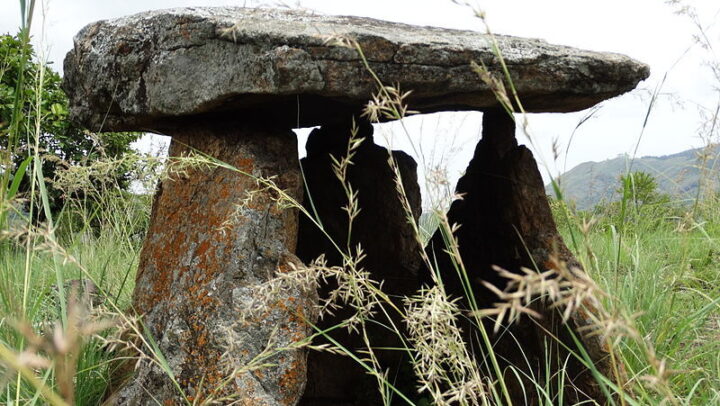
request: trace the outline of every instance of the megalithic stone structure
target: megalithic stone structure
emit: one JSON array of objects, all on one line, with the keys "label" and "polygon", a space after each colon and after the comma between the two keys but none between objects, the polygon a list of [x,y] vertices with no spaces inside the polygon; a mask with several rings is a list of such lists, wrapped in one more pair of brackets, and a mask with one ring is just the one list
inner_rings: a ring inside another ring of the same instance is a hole
[{"label": "megalithic stone structure", "polygon": [[[306,353],[299,348],[274,355],[267,370],[243,370],[271,339],[282,347],[302,340],[312,333],[317,293],[288,289],[267,302],[260,318],[241,317],[242,309],[257,299],[258,288],[297,261],[297,211],[277,208],[273,191],[257,189],[254,177],[272,177],[293,198],[302,200],[303,185],[292,128],[320,125],[329,138],[339,123],[358,116],[378,86],[366,68],[365,61],[384,84],[398,84],[402,90],[413,90],[407,100],[412,109],[422,113],[465,110],[486,111],[484,138],[459,189],[468,191],[464,209],[451,208],[450,216],[470,225],[461,229],[460,242],[480,249],[480,253],[462,251],[477,277],[493,280],[487,266],[495,262],[512,270],[542,256],[552,245],[572,261],[557,235],[531,155],[514,141],[509,117],[499,113],[496,96],[469,66],[472,60],[499,74],[502,70],[492,47],[495,40],[527,112],[575,112],[632,89],[649,74],[647,66],[622,55],[584,51],[536,40],[502,36],[493,39],[482,33],[389,23],[365,18],[321,16],[300,11],[219,7],[160,10],[89,24],[76,36],[74,49],[66,57],[64,85],[70,99],[71,117],[93,131],[148,131],[172,136],[171,157],[199,151],[239,169],[193,167],[162,182],[154,199],[151,224],[141,255],[133,303],[164,356],[175,382],[155,365],[143,362],[112,398],[116,404],[178,403],[223,397],[245,405],[296,405],[306,389]],[[543,359],[542,337],[534,333],[521,336],[521,345],[536,359]],[[353,37],[362,48],[366,61],[353,49],[326,41],[332,36]],[[389,289],[404,289],[395,277],[404,273],[383,273],[381,264],[372,266]],[[576,381],[588,397],[600,400],[578,367]],[[494,174],[508,177],[508,183],[487,177],[485,159],[498,163]],[[517,252],[516,229],[529,245],[530,257]],[[318,362],[309,376],[321,376],[327,366]],[[255,192],[254,199],[237,208],[248,192]],[[590,354],[602,370],[601,351]],[[310,244],[309,253],[324,252],[325,248]],[[373,404],[370,399],[354,399],[355,404]],[[408,159],[403,168],[412,173],[413,164]],[[482,201],[489,194],[497,204]],[[407,187],[416,188],[409,175]],[[509,203],[501,206],[499,195]]]}]

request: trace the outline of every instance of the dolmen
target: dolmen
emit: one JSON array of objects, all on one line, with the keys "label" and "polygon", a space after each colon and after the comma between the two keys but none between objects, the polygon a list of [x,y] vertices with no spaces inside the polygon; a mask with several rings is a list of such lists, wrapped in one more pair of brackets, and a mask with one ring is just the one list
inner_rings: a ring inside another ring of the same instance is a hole
[{"label": "dolmen", "polygon": [[[544,271],[559,259],[575,267],[579,266],[557,232],[535,160],[529,150],[516,142],[514,117],[504,110],[491,86],[479,78],[472,62],[503,78],[502,64],[494,50],[495,41],[526,112],[575,112],[631,90],[650,74],[647,66],[622,55],[584,51],[538,40],[385,22],[365,18],[325,16],[290,10],[235,8],[183,8],[142,13],[123,18],[92,23],[81,30],[64,62],[64,87],[70,99],[72,118],[92,131],[143,131],[171,136],[170,157],[205,156],[227,164],[218,166],[191,165],[163,180],[155,193],[149,229],[141,253],[132,302],[133,311],[141,315],[148,339],[162,355],[160,362],[140,361],[107,401],[117,405],[228,403],[244,405],[380,405],[375,380],[352,358],[310,351],[296,344],[333,322],[316,320],[318,300],[327,292],[296,288],[281,289],[268,299],[257,296],[267,282],[323,255],[328,266],[343,264],[327,237],[364,249],[362,265],[394,297],[410,296],[433,283],[420,258],[424,249],[432,259],[448,293],[467,308],[467,297],[439,233],[423,248],[414,237],[407,212],[417,221],[422,207],[414,159],[402,151],[389,151],[372,143],[373,128],[362,116],[363,109],[378,91],[378,81],[411,92],[405,101],[416,112],[483,111],[482,138],[456,191],[464,197],[453,202],[448,214],[451,223],[460,225],[455,234],[472,291],[480,306],[491,306],[498,297],[481,282],[485,281],[502,290],[505,285],[493,266],[520,274],[522,267]],[[597,337],[581,333],[588,318],[579,314],[563,324],[553,310],[544,309],[543,319],[509,324],[498,334],[488,329],[513,404],[537,404],[537,391],[532,382],[556,381],[568,387],[564,402],[588,401],[607,402],[593,375],[598,372],[610,376],[608,354]],[[365,139],[348,170],[349,183],[358,187],[360,211],[352,227],[352,241],[347,241],[348,223],[341,185],[332,174],[332,161],[345,155],[351,132]],[[316,212],[325,233],[293,209],[278,207],[277,190],[259,186],[256,178],[271,179],[281,191]],[[378,360],[390,381],[413,374],[404,357],[378,352]],[[300,165],[294,128],[319,126],[308,139],[307,156]],[[394,176],[386,161],[393,155],[408,199],[405,207],[396,200]],[[483,371],[490,371],[482,347],[469,348]],[[329,37],[353,38],[363,51],[335,44]],[[378,329],[369,329],[386,348],[394,339]],[[340,342],[354,350],[358,340],[344,332]],[[261,358],[268,345],[287,350]],[[567,355],[582,342],[585,358]],[[261,299],[264,305],[250,316],[244,314]],[[468,342],[473,341],[472,325],[463,326]]]}]

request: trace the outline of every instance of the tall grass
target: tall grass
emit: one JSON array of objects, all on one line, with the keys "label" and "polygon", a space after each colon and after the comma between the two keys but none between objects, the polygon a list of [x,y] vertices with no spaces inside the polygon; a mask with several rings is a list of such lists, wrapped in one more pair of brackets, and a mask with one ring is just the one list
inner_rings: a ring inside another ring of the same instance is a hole
[{"label": "tall grass", "polygon": [[[605,308],[597,317],[597,331],[614,350],[617,376],[597,376],[599,383],[611,394],[609,404],[638,405],[720,405],[720,199],[708,192],[687,207],[672,202],[631,208],[635,192],[632,184],[623,188],[620,204],[593,213],[571,210],[563,200],[552,203],[560,229],[589,276],[558,264],[555,270],[533,270],[514,280],[506,294],[507,304],[485,312],[472,300],[465,310],[445,291],[441,280],[433,273],[436,286],[418,292],[398,305],[361,266],[362,250],[337,240],[335,247],[343,256],[343,266],[328,267],[321,259],[267,283],[267,295],[283,284],[304,283],[315,287],[323,277],[337,279],[339,288],[321,304],[324,312],[341,305],[354,309],[353,316],[332,328],[315,332],[331,341],[328,346],[299,343],[318,351],[331,351],[354,358],[375,378],[385,404],[460,404],[507,405],[512,398],[493,350],[492,333],[484,328],[483,317],[512,319],[519,313],[532,314],[532,304],[516,298],[528,296],[533,302],[541,298],[559,303],[582,294],[595,296]],[[124,346],[161,364],[163,359],[133,319],[122,311],[129,308],[140,245],[149,215],[150,198],[103,187],[69,202],[61,212],[51,213],[39,147],[39,124],[24,126],[12,124],[2,155],[0,195],[0,330],[0,403],[13,404],[95,405],[101,401],[110,382],[115,359],[128,353],[112,349]],[[379,322],[398,334],[412,363],[417,380],[417,392],[402,393],[380,367],[368,326]],[[466,275],[453,233],[457,226],[449,223],[443,211],[427,213],[419,225],[412,216],[398,168],[391,155],[389,164],[395,175],[398,192],[419,247],[424,246],[432,230],[440,227],[459,273]],[[378,93],[365,112],[371,120],[402,120],[410,110],[402,90],[383,84],[376,75]],[[345,173],[361,140],[351,136],[346,156],[336,160],[333,168],[346,193],[348,222],[352,224],[359,210],[357,196]],[[77,187],[90,190],[88,177],[125,162],[100,161],[87,167],[70,168],[53,181],[68,192]],[[478,65],[478,80],[487,80],[509,113],[521,103],[506,69],[497,77]],[[546,381],[535,380],[525,391],[537,393],[540,404],[562,404],[563,372]],[[486,362],[479,363],[463,341],[459,319],[472,318]],[[365,352],[354,352],[332,338],[333,328],[347,328],[363,336]],[[10,173],[16,138],[35,140],[26,166]],[[77,284],[66,284],[70,280],[88,280],[98,287],[99,303],[90,303]],[[278,197],[283,208],[294,208],[321,227],[322,221],[282,192]],[[238,169],[199,154],[186,160],[189,165],[222,167],[242,175]],[[13,181],[22,177],[32,178],[32,191],[25,196],[14,195]],[[21,1],[25,42],[28,38],[34,2]],[[350,38],[333,38],[333,44],[353,48],[362,57],[362,49]],[[154,174],[158,160],[128,156],[134,167],[147,162]],[[287,349],[267,348],[250,368],[261,367],[269,354]],[[434,269],[434,261],[423,252],[426,267]],[[42,87],[42,68],[32,83]],[[275,188],[271,180],[261,180],[262,187]],[[38,223],[37,210],[42,210],[46,222]],[[408,328],[396,324],[398,315]],[[555,282],[560,288],[547,289]],[[577,310],[564,305],[569,313]],[[468,285],[466,295],[473,299]]]},{"label": "tall grass", "polygon": [[[643,206],[637,215],[618,217],[618,204],[598,216],[587,212],[571,213],[561,232],[566,236],[573,232],[580,237],[582,248],[575,253],[598,285],[613,296],[605,303],[611,312],[621,312],[628,315],[637,336],[644,340],[624,340],[621,344],[621,353],[630,378],[640,379],[653,364],[663,362],[667,380],[676,404],[717,404],[720,400],[718,389],[720,385],[720,342],[716,325],[720,314],[720,266],[717,253],[720,240],[717,214],[719,208],[717,198],[709,198],[699,203],[698,208],[666,201],[660,206]],[[701,223],[684,216],[691,210],[705,219]],[[568,210],[562,203],[556,203],[554,209],[557,214]],[[622,200],[631,200],[632,196],[624,193]],[[642,341],[653,347],[643,348]]]},{"label": "tall grass", "polygon": [[[32,60],[29,44],[35,1],[20,0],[21,28],[18,37],[23,45],[14,95],[12,119],[0,140],[0,293],[0,400],[3,404],[98,404],[107,386],[113,354],[106,345],[111,327],[132,320],[118,311],[128,307],[140,242],[148,217],[149,199],[126,193],[120,194],[106,183],[107,189],[88,188],[79,173],[102,170],[102,164],[92,168],[71,168],[53,180],[46,179],[43,173],[43,161],[51,158],[42,150],[40,142],[44,84],[47,70],[45,62]],[[73,187],[85,187],[84,201],[70,200],[60,212],[54,212],[49,205],[48,184],[51,180],[54,186],[71,194]],[[26,77],[24,67],[30,63],[38,66],[34,77]],[[28,193],[17,193],[21,180],[30,184]],[[18,156],[24,157],[22,165],[14,168],[13,161]],[[0,64],[0,75],[8,74],[3,60]],[[21,139],[28,148],[19,148]],[[29,115],[26,106],[34,113]]]}]

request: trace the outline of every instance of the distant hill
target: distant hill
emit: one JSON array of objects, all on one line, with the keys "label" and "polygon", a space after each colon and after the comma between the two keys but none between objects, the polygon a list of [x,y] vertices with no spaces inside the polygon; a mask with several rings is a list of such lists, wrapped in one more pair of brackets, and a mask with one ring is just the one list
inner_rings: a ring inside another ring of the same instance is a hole
[{"label": "distant hill", "polygon": [[[632,171],[644,171],[654,176],[661,192],[669,194],[678,199],[694,199],[698,189],[702,163],[702,153],[707,155],[705,175],[702,182],[708,182],[711,188],[717,190],[720,170],[720,144],[705,148],[693,149],[670,155],[655,157],[649,156],[635,159],[632,165]],[[578,209],[589,209],[601,202],[606,202],[618,200],[619,196],[616,192],[619,185],[619,179],[621,175],[626,173],[630,164],[630,156],[622,155],[615,158],[600,162],[585,162],[573,168],[559,177],[559,182],[566,200],[575,202]],[[551,195],[555,195],[551,185],[546,185],[546,192]]]}]

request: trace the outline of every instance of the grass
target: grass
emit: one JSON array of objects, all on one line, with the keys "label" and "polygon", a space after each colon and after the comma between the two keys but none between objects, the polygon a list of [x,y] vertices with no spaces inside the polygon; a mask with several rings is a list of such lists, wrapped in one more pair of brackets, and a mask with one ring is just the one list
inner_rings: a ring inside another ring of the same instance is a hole
[{"label": "grass", "polygon": [[[561,230],[566,236],[573,232],[582,236],[582,248],[575,253],[596,282],[606,291],[613,295],[608,307],[624,311],[633,316],[638,334],[651,342],[658,357],[666,358],[669,367],[676,371],[669,377],[672,389],[683,399],[682,404],[715,404],[720,401],[718,390],[720,386],[720,334],[716,328],[720,309],[720,263],[718,259],[720,236],[717,219],[718,202],[715,198],[703,202],[703,211],[711,217],[703,223],[684,224],[685,219],[672,214],[688,210],[687,206],[676,206],[668,200],[661,206],[644,207],[633,225],[617,223],[617,219],[598,217],[597,222],[583,233],[577,225],[591,217],[589,213],[577,215],[570,224],[565,223]],[[631,342],[626,342],[622,351],[630,376],[640,376],[648,366],[646,358],[639,355],[638,348]],[[625,227],[621,244],[618,231]]]},{"label": "grass", "polygon": [[[149,219],[150,199],[104,187],[69,203],[59,212],[51,213],[44,222],[38,222],[38,212],[49,213],[48,197],[39,154],[18,175],[31,177],[35,189],[21,201],[8,194],[16,174],[4,170],[0,208],[13,215],[0,226],[0,396],[0,402],[10,404],[96,405],[104,397],[118,353],[113,347],[134,347],[140,355],[162,365],[164,360],[150,340],[131,341],[128,334],[140,337],[142,329],[125,310],[129,308],[143,233]],[[614,350],[617,376],[597,378],[613,395],[611,403],[626,405],[720,405],[720,199],[710,193],[689,206],[666,199],[656,204],[637,205],[633,186],[624,187],[620,203],[610,203],[593,212],[574,211],[561,200],[552,205],[560,231],[589,276],[588,281],[559,269],[552,280],[570,284],[556,296],[533,283],[542,275],[532,271],[514,287],[532,291],[532,301],[543,295],[556,302],[586,292],[597,296],[605,308],[596,321],[603,337]],[[509,395],[491,345],[490,332],[483,329],[479,312],[460,309],[443,291],[442,284],[405,299],[404,306],[397,306],[358,265],[360,253],[340,242],[335,246],[343,253],[344,267],[328,267],[319,261],[276,283],[319,282],[306,276],[312,272],[338,279],[340,286],[334,297],[336,303],[352,307],[358,311],[340,326],[364,332],[369,323],[383,323],[401,334],[390,315],[400,314],[409,327],[403,341],[413,361],[421,393],[400,393],[376,366],[371,337],[365,336],[368,353],[359,356],[336,342],[329,348],[314,348],[348,354],[375,376],[386,403],[427,404],[508,404]],[[381,86],[377,98],[367,107],[370,118],[402,119],[408,111],[401,90]],[[420,224],[413,223],[419,244],[423,245],[437,226],[445,229],[449,251],[458,251],[444,212],[425,213]],[[456,322],[467,315],[474,317],[481,345],[488,357],[487,363],[478,366],[465,344]],[[520,103],[506,68],[499,80],[477,65],[478,79],[490,81],[507,110]],[[62,282],[80,279],[90,279],[100,288],[103,304],[87,309],[74,299],[79,294]],[[346,157],[335,162],[336,173],[347,194],[349,222],[358,212],[356,192],[345,180],[357,140],[351,139]],[[561,401],[550,395],[564,380],[562,373],[543,382],[534,381],[525,391],[539,393],[540,403],[550,405]],[[108,161],[84,168],[72,168],[55,181],[67,188],[87,185],[83,173],[114,164]],[[19,137],[38,138],[36,127],[14,126],[8,140]],[[187,164],[234,168],[199,155]],[[507,310],[528,310],[532,304],[521,301],[512,304]],[[338,45],[361,49],[350,39],[336,38]],[[281,195],[284,205],[301,209],[301,204]],[[512,317],[499,306],[493,316]],[[367,306],[376,306],[378,316],[371,315]],[[458,272],[464,272],[461,258],[457,258]],[[438,347],[446,351],[438,362]],[[259,363],[275,350],[269,348]],[[25,204],[29,212],[15,210]],[[332,338],[325,330],[316,332],[321,335]],[[2,161],[2,168],[10,168],[8,161]],[[274,187],[268,179],[262,187]],[[433,261],[423,258],[431,269]],[[12,153],[12,145],[2,145]],[[397,176],[397,165],[390,161]],[[23,3],[23,10],[33,6]]]}]

